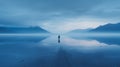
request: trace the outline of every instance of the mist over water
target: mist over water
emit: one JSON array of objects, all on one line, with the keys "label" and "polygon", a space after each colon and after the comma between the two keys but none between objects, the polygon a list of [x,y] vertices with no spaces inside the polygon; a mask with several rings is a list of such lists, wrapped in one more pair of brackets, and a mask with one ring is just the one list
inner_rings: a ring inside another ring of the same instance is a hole
[{"label": "mist over water", "polygon": [[120,0],[0,0],[0,67],[120,67],[120,14]]},{"label": "mist over water", "polygon": [[120,38],[119,33],[110,34],[104,33],[106,34],[87,34],[74,34],[70,35],[66,34],[64,35],[60,35],[60,38],[58,38],[58,35],[34,35],[9,35],[0,35],[0,67],[120,67],[120,63],[119,65],[120,59],[120,41],[119,43]]}]

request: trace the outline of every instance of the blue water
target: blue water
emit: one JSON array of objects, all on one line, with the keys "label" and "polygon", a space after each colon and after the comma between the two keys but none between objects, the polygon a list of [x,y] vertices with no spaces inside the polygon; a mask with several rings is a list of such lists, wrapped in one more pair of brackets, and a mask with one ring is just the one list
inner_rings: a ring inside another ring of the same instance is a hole
[{"label": "blue water", "polygon": [[84,37],[80,35],[69,36],[67,35],[61,35],[60,42],[59,44],[58,41],[58,35],[49,35],[44,36],[34,35],[25,36],[21,35],[18,36],[14,35],[4,35],[0,36],[0,67],[120,67],[120,37],[118,36],[113,36],[109,37],[104,36],[98,37],[100,36],[92,36]]}]

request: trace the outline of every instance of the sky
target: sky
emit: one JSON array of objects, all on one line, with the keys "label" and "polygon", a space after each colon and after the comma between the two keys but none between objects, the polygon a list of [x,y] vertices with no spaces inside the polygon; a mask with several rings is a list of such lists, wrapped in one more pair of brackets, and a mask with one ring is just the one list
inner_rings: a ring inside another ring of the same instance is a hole
[{"label": "sky", "polygon": [[82,29],[95,28],[101,25],[104,25],[110,23],[119,23],[120,21],[120,14],[120,0],[0,0],[0,26],[38,26],[43,28],[51,32],[56,33],[62,33],[77,29]]}]

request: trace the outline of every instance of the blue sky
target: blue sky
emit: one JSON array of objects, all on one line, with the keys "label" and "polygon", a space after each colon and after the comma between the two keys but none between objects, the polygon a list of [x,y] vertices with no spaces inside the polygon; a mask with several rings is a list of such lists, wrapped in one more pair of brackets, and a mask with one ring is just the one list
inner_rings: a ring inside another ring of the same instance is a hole
[{"label": "blue sky", "polygon": [[95,28],[99,26],[99,25],[103,25],[109,23],[117,23],[120,21],[119,17],[120,19],[120,0],[0,0],[0,25],[3,26],[39,26],[51,32],[58,33],[68,32],[68,31],[76,29],[80,29]]}]

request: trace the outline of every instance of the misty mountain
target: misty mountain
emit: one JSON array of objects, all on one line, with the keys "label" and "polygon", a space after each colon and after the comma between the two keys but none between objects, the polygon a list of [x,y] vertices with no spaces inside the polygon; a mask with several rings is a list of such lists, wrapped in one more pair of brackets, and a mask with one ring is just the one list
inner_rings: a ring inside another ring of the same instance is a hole
[{"label": "misty mountain", "polygon": [[1,26],[0,29],[0,33],[49,33],[49,32],[45,30],[40,27],[7,27]]},{"label": "misty mountain", "polygon": [[118,24],[108,24],[101,26],[98,27],[94,29],[90,30],[90,32],[120,32],[120,23],[116,23]]},{"label": "misty mountain", "polygon": [[118,24],[108,24],[100,26],[94,29],[78,29],[70,31],[69,33],[81,33],[94,32],[120,32],[120,23],[116,23]]}]

